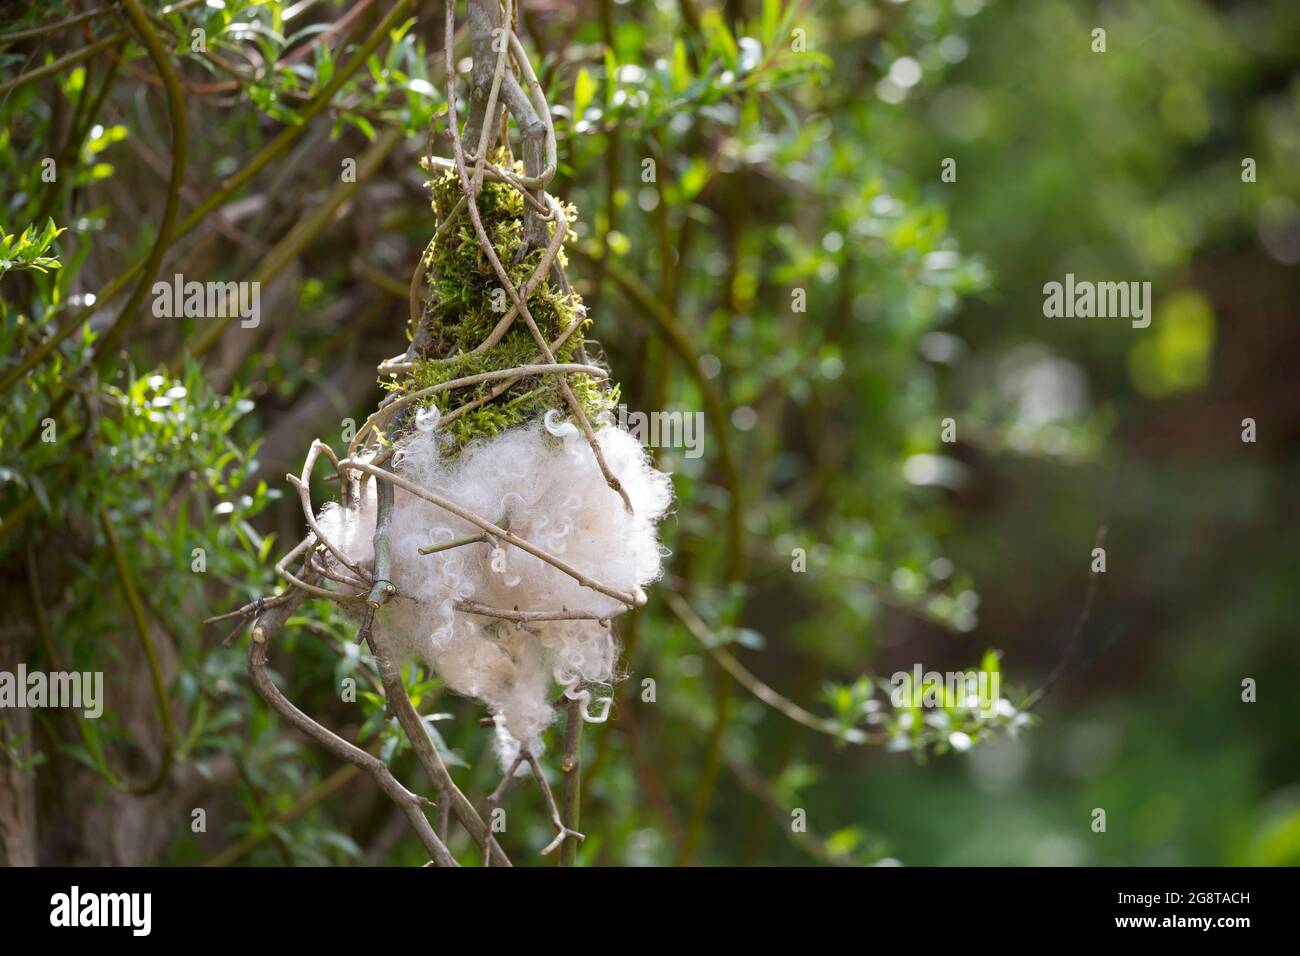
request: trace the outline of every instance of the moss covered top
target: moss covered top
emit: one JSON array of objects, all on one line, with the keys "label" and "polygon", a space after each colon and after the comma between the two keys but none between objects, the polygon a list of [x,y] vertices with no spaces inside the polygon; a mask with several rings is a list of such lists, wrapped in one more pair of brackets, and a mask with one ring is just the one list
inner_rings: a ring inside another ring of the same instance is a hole
[{"label": "moss covered top", "polygon": [[[407,332],[416,345],[415,367],[407,373],[383,378],[382,386],[400,395],[471,375],[545,361],[524,319],[518,315],[498,344],[474,354],[508,310],[512,301],[478,242],[470,217],[463,212],[441,241],[435,242],[425,255],[426,296],[418,325]],[[526,377],[491,401],[483,401],[504,383],[498,380],[438,393],[414,406],[420,410],[436,404],[443,417],[466,404],[483,403],[457,417],[444,427],[458,449],[474,439],[491,436],[539,417],[552,409],[566,410],[556,375]],[[528,280],[545,254],[542,248],[524,249],[523,227],[524,199],[511,185],[485,179],[478,203],[484,228],[515,287]],[[575,292],[565,293],[550,274],[539,283],[527,300],[528,309],[549,344],[573,323],[582,300]],[[617,403],[617,388],[583,375],[569,375],[569,383],[590,419],[597,418]],[[464,194],[456,171],[440,172],[430,183],[437,222],[444,221]],[[585,331],[591,320],[586,319],[554,353],[558,362],[585,362]],[[510,160],[499,152],[496,162],[506,167]],[[571,225],[576,213],[569,206],[565,211]],[[414,415],[403,416],[408,428]],[[513,166],[522,175],[520,163]]]}]

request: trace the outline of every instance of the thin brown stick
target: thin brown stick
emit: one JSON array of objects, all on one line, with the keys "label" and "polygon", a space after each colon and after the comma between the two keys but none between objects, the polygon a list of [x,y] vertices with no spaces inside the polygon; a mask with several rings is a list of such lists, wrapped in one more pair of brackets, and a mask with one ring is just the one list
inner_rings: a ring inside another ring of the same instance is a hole
[{"label": "thin brown stick", "polygon": [[[507,787],[524,759],[522,750],[506,771],[498,785],[487,798],[488,819],[491,824]],[[491,866],[489,849],[498,845],[489,827],[488,839],[483,846],[483,866]]]},{"label": "thin brown stick", "polygon": [[515,381],[527,376],[549,374],[561,375],[570,374],[583,374],[601,380],[608,378],[608,372],[596,366],[577,363],[553,363],[549,364],[533,364],[479,373],[441,383],[396,397],[367,419],[350,444],[349,454],[353,453],[371,433],[384,427],[400,409],[420,399],[451,390],[504,379]]},{"label": "thin brown stick", "polygon": [[524,748],[521,752],[526,761],[544,796],[552,821],[558,829],[557,836],[545,847],[540,851],[542,855],[547,855],[566,841],[576,840],[580,842],[585,840],[585,835],[568,827],[561,815],[552,790],[537,759],[528,749]]},{"label": "thin brown stick", "polygon": [[[399,668],[366,626],[362,631],[376,663],[385,692],[387,710],[397,717],[421,764],[437,789],[440,801],[446,803],[473,839],[501,865],[511,865],[508,859],[490,838],[490,832],[469,801],[454,783],[423,722],[406,692]],[[374,589],[368,602],[372,611],[377,610],[392,595],[391,584],[386,579],[389,572],[389,529],[391,524],[394,500],[393,485],[388,481],[380,480],[377,486],[377,513],[375,539]]]},{"label": "thin brown stick", "polygon": [[[1099,582],[1099,572],[1092,570],[1090,574],[1082,608],[1063,649],[1060,659],[1042,686],[1029,696],[1021,709],[1027,711],[1038,705],[1063,675],[1074,653],[1085,626],[1090,617]],[[1107,527],[1103,525],[1097,531],[1094,548],[1102,548],[1107,534]]]},{"label": "thin brown stick", "polygon": [[491,607],[470,601],[462,601],[455,604],[456,609],[472,614],[496,618],[521,623],[548,621],[579,620],[594,620],[607,622],[610,616],[591,613],[564,610],[558,611],[522,611],[515,608],[510,610]]},{"label": "thin brown stick", "polygon": [[[580,825],[581,781],[581,746],[583,726],[582,702],[572,698],[567,702],[564,738],[564,754],[561,761],[561,769],[564,774],[562,827],[576,831]],[[561,849],[559,865],[569,867],[577,866],[577,842],[568,840]]]},{"label": "thin brown stick", "polygon": [[818,717],[788,699],[761,681],[724,648],[717,646],[717,642],[703,621],[678,593],[665,590],[663,597],[668,606],[718,663],[725,670],[756,697],[790,719],[808,728],[856,745],[870,745],[884,743],[889,739],[888,735],[873,735],[856,728],[843,728],[831,720]]},{"label": "thin brown stick", "polygon": [[99,510],[100,523],[138,636],[147,662],[162,729],[162,737],[159,768],[153,779],[148,783],[130,786],[130,792],[136,795],[145,795],[158,791],[166,781],[174,761],[175,751],[175,731],[167,686],[146,620],[142,603],[130,572],[129,566],[106,508],[101,506]]},{"label": "thin brown stick", "polygon": [[374,466],[366,462],[347,459],[342,464],[347,467],[386,479],[409,493],[435,504],[492,535],[550,564],[582,585],[606,595],[632,608],[642,606],[645,602],[645,593],[628,594],[597,581],[553,555],[510,532],[442,497],[396,474]]},{"label": "thin brown stick", "polygon": [[300,591],[297,596],[260,616],[254,627],[248,655],[248,669],[253,685],[272,708],[282,717],[329,752],[367,773],[404,814],[437,865],[454,867],[459,865],[430,825],[423,809],[428,802],[409,790],[396,779],[382,760],[364,751],[330,731],[305,714],[283,695],[267,671],[267,654],[270,642],[282,629],[288,617],[306,595]]},{"label": "thin brown stick", "polygon": [[470,544],[489,541],[487,533],[478,533],[452,539],[448,541],[416,549],[420,555],[430,555]]}]

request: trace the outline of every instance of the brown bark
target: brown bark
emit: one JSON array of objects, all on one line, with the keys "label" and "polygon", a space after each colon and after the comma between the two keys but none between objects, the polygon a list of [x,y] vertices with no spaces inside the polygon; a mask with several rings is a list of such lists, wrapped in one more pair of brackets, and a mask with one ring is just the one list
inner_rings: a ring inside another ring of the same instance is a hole
[{"label": "brown bark", "polygon": [[[0,706],[0,866],[34,866],[37,861],[36,845],[37,827],[35,773],[28,765],[33,755],[32,739],[33,723],[30,709]],[[0,672],[15,673],[33,636],[28,625],[18,623],[11,609],[0,621]],[[7,602],[9,609],[23,606],[19,601]]]}]

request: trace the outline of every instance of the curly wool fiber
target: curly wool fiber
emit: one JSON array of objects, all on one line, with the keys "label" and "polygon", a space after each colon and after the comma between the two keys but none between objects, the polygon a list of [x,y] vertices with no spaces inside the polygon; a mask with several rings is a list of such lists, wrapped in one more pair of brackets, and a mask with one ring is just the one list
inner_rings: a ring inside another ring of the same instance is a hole
[{"label": "curly wool fiber", "polygon": [[[498,756],[508,765],[523,742],[537,753],[539,735],[553,719],[551,682],[561,684],[571,699],[589,700],[583,685],[612,682],[618,652],[610,628],[600,620],[537,621],[517,624],[460,610],[455,604],[468,601],[494,608],[583,613],[602,619],[625,609],[619,601],[583,585],[551,564],[507,543],[475,542],[422,556],[418,549],[480,533],[480,529],[426,500],[396,488],[391,531],[391,580],[398,594],[375,618],[375,637],[404,658],[422,660],[456,692],[483,701],[498,720]],[[632,501],[631,514],[604,479],[584,437],[553,410],[540,420],[467,445],[454,456],[439,431],[416,429],[399,440],[393,460],[394,472],[515,534],[611,588],[634,594],[659,576],[663,556],[654,529],[672,502],[671,478],[655,469],[642,446],[626,431],[609,423],[595,432],[602,454]],[[376,516],[374,481],[369,482],[364,499],[355,511],[327,503],[318,520],[322,530],[355,564],[371,563]]]}]

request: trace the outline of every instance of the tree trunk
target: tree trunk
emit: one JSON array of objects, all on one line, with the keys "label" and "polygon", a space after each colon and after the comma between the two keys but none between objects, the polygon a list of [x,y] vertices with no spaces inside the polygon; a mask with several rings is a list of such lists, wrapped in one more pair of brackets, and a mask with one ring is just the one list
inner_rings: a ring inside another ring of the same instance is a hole
[{"label": "tree trunk", "polygon": [[[0,866],[34,866],[36,862],[36,825],[35,773],[31,766],[33,721],[31,711],[22,707],[0,707]],[[25,652],[31,641],[30,624],[18,622],[13,609],[22,606],[21,601],[7,601],[8,610],[0,620],[0,671],[15,675],[20,662],[25,660]]]}]

